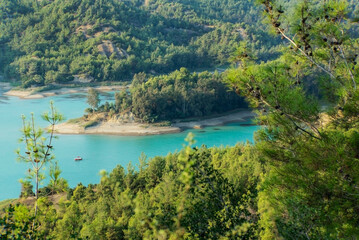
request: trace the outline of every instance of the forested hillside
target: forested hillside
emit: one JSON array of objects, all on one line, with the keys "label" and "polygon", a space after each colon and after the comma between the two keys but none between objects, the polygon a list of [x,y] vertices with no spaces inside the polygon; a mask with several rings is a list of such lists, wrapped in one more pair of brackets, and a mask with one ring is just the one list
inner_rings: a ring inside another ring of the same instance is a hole
[{"label": "forested hillside", "polygon": [[[281,239],[359,239],[359,107],[359,40],[357,32],[359,22],[358,1],[318,0],[287,1],[277,0],[258,0],[270,30],[281,40],[280,54],[265,61],[259,61],[260,50],[253,48],[253,42],[238,42],[232,56],[234,63],[224,74],[226,81],[239,95],[243,96],[257,113],[257,122],[263,126],[255,135],[255,142],[224,148],[193,147],[193,137],[190,133],[186,140],[189,144],[177,153],[172,153],[164,157],[155,157],[147,161],[145,156],[141,155],[137,169],[130,164],[126,170],[119,165],[111,173],[101,172],[101,183],[69,189],[57,173],[56,181],[63,184],[50,184],[35,193],[39,198],[25,205],[28,196],[34,195],[30,182],[23,184],[22,197],[17,205],[5,206],[0,217],[0,237],[7,239],[211,239],[260,239],[264,240]],[[203,1],[161,1],[149,0],[144,2],[118,3],[118,8],[141,9],[142,13],[165,19],[167,13],[174,22],[185,19],[177,28],[196,31],[204,26],[202,16],[208,16],[207,29],[223,20],[223,26],[230,26],[243,16],[235,16],[224,6],[235,6],[236,1],[222,1],[227,5],[220,5],[220,1],[208,1],[218,4],[218,8],[208,5]],[[192,74],[184,68],[167,75],[161,75],[147,78],[143,73],[135,75],[132,94],[146,102],[157,103],[152,95],[166,99],[157,106],[165,108],[173,102],[166,96],[185,95],[181,88],[191,84],[195,90],[208,86],[207,79],[216,78],[219,74],[197,73]],[[24,135],[30,138],[25,156],[54,156],[43,149],[53,149],[51,145],[42,144],[40,150],[33,144],[41,135],[24,122]],[[135,105],[129,94],[125,92],[118,95],[117,107]],[[43,58],[29,54],[15,60],[10,69],[26,58],[39,60]],[[53,123],[62,116],[54,111],[46,119]],[[195,39],[188,39],[190,44],[219,30],[212,30]],[[11,45],[16,39],[20,47],[25,35],[8,39]],[[53,201],[55,193],[63,196],[62,201]],[[156,112],[156,106],[149,106],[160,118],[163,110]],[[121,29],[114,19],[112,28]],[[25,5],[21,11],[32,11],[34,5],[29,10]],[[216,13],[213,9],[222,9],[221,13]],[[180,106],[177,114],[184,113]],[[81,5],[84,1],[72,1]],[[202,96],[199,89],[196,96]],[[209,94],[214,91],[201,91]],[[152,113],[145,112],[150,118]],[[215,85],[217,79],[210,82]],[[36,157],[32,162],[38,163]]]},{"label": "forested hillside", "polygon": [[[20,81],[23,87],[48,85],[54,83],[66,83],[74,80],[95,81],[119,81],[130,80],[135,73],[144,72],[155,74],[168,72],[184,67],[192,69],[213,67],[217,65],[228,64],[228,59],[240,40],[250,40],[260,53],[268,53],[275,50],[263,50],[262,44],[270,48],[274,42],[260,25],[259,11],[252,2],[220,1],[141,1],[137,0],[123,1],[110,0],[106,1],[97,0],[65,1],[2,0],[0,6],[0,72],[4,73],[5,77],[13,81]],[[262,54],[263,59],[272,55]]]}]

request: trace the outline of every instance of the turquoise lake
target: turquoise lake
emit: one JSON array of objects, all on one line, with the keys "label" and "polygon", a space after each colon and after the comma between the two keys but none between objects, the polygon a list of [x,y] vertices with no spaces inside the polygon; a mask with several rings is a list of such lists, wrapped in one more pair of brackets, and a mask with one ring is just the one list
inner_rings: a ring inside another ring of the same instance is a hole
[{"label": "turquoise lake", "polygon": [[[175,134],[146,136],[117,136],[95,135],[60,135],[54,142],[54,152],[62,171],[62,176],[67,180],[72,188],[80,182],[84,184],[96,183],[100,181],[99,171],[103,169],[110,171],[119,164],[125,167],[131,162],[135,167],[138,163],[138,159],[142,152],[148,157],[163,155],[180,150],[185,143],[184,139],[190,131],[194,133],[197,147],[203,144],[209,146],[233,146],[238,142],[253,141],[253,133],[259,127],[245,125],[241,123],[233,123],[225,126],[213,127],[197,130],[191,130]],[[22,124],[21,115],[30,116],[30,112],[34,112],[38,126],[45,127],[46,123],[41,119],[40,115],[49,109],[49,101],[53,100],[56,108],[68,119],[79,117],[83,115],[84,109],[88,107],[86,100],[86,93],[82,93],[62,95],[40,99],[23,100],[16,97],[7,97],[3,96],[0,88],[0,200],[19,197],[21,187],[18,179],[23,178],[29,166],[24,163],[17,163],[15,149],[25,149],[18,141],[21,135],[20,131]],[[102,101],[113,101],[113,93],[108,93],[101,96]],[[74,159],[77,155],[83,157],[83,161],[75,162]]]}]

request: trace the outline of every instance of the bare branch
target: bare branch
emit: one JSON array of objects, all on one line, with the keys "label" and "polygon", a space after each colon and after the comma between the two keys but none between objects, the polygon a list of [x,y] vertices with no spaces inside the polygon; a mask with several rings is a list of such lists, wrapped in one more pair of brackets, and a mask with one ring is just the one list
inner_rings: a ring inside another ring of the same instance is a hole
[{"label": "bare branch", "polygon": [[283,32],[281,28],[278,27],[277,29],[281,34],[284,38],[285,38],[301,52],[309,61],[315,65],[320,69],[326,73],[332,78],[336,78],[335,77],[330,71],[326,69],[318,63],[312,58],[304,51],[300,48],[298,46],[294,41]]},{"label": "bare branch", "polygon": [[342,57],[345,63],[352,80],[353,84],[353,87],[356,91],[357,86],[356,88],[356,84],[354,76],[348,64],[347,60],[345,56],[344,50],[340,45],[339,47],[340,51],[342,55]]}]

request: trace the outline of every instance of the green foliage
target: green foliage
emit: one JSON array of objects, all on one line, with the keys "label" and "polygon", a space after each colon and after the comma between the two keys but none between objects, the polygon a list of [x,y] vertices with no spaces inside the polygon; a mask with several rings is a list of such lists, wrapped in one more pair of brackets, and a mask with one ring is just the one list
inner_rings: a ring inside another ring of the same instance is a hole
[{"label": "green foliage", "polygon": [[18,205],[14,206],[10,204],[9,207],[6,208],[2,217],[0,217],[0,235],[1,239],[30,239],[37,236],[36,231],[37,225],[33,225],[34,218],[29,209],[22,205]]},{"label": "green foliage", "polygon": [[121,90],[123,91],[117,92],[115,94],[115,106],[116,110],[120,112],[124,112],[124,111],[128,110],[132,103],[132,99],[129,94],[126,90]]},{"label": "green foliage", "polygon": [[56,162],[50,166],[49,177],[50,177],[50,181],[48,185],[48,187],[51,191],[51,194],[59,193],[67,191],[69,187],[67,182],[64,178],[60,178],[61,171],[58,165],[58,162]]},{"label": "green foliage", "polygon": [[[228,83],[258,111],[258,121],[264,126],[255,134],[256,144],[222,148],[193,148],[193,135],[187,137],[188,144],[182,151],[147,160],[141,155],[138,171],[130,164],[126,170],[119,165],[109,173],[102,171],[100,184],[85,186],[80,184],[74,189],[68,190],[68,200],[60,204],[57,212],[47,197],[39,199],[40,210],[34,225],[32,212],[23,206],[9,206],[0,220],[0,235],[13,238],[96,239],[356,239],[358,235],[359,130],[358,49],[356,18],[358,7],[355,1],[299,1],[259,0],[272,28],[288,45],[276,59],[262,57],[253,39],[233,45],[230,38],[219,40],[220,36],[229,36],[233,25],[229,23],[221,24],[224,28],[216,28],[212,31],[204,28],[201,36],[187,37],[205,21],[202,16],[211,18],[205,23],[217,24],[218,19],[229,22],[252,17],[254,13],[248,8],[248,15],[233,16],[247,4],[236,1],[186,1],[149,0],[144,2],[133,1],[127,5],[122,2],[117,5],[134,11],[133,21],[143,28],[142,34],[146,33],[147,25],[141,25],[141,18],[131,6],[141,9],[144,18],[157,11],[151,30],[162,30],[163,38],[154,40],[150,37],[151,57],[157,61],[156,71],[163,71],[162,67],[182,65],[193,52],[179,43],[179,34],[169,46],[164,37],[174,36],[174,26],[192,46],[201,45],[195,50],[203,63],[215,61],[221,63],[232,47],[233,68],[225,73]],[[144,73],[135,74],[130,92],[117,92],[115,103],[108,103],[99,107],[98,111],[134,112],[139,119],[150,122],[192,116],[200,116],[235,106],[234,96],[227,93],[220,74],[200,73],[191,74],[186,68],[181,69],[170,74],[152,77]],[[124,28],[113,11],[121,8],[96,9],[87,1],[75,1],[60,7],[65,21],[76,17],[66,14],[76,10],[92,13],[83,15],[85,20],[91,15],[94,26],[87,31],[92,35],[103,27],[104,20],[112,16],[114,29]],[[37,60],[41,55],[41,49],[31,49],[33,56],[21,72],[33,82],[41,82],[40,64]],[[60,184],[59,171],[55,167],[51,174],[54,181],[50,185],[55,191]],[[39,6],[24,3],[21,11],[30,12],[45,4],[43,0]],[[81,43],[81,34],[69,37],[71,30],[66,30],[68,42]],[[112,54],[106,59],[104,55],[97,58],[83,57],[87,61],[115,60],[116,56]],[[23,131],[34,138],[42,133],[38,131],[25,126]],[[129,53],[146,46],[139,42],[126,47]],[[8,19],[5,15],[14,10],[14,5],[8,4],[0,17]],[[79,72],[89,66],[72,63],[70,68]],[[126,63],[115,61],[121,74],[125,74]],[[163,51],[177,59],[175,64],[162,56]],[[214,52],[208,38],[221,45]],[[129,56],[128,63],[135,67],[136,57]],[[103,65],[109,77],[113,65]],[[131,35],[123,32],[120,37],[129,41]],[[33,21],[41,22],[38,15],[33,15]],[[266,62],[258,62],[257,59],[272,59]],[[65,64],[61,73],[68,72]],[[109,33],[107,38],[119,37]],[[85,40],[95,43],[97,38]],[[19,37],[12,40],[21,43]],[[122,11],[124,20],[128,15]],[[235,11],[226,11],[237,6]],[[49,72],[48,81],[53,81]]]},{"label": "green foliage", "polygon": [[239,53],[238,65],[227,73],[228,82],[254,107],[258,109],[258,121],[266,126],[256,134],[256,148],[271,166],[260,186],[258,209],[261,219],[259,223],[262,229],[260,235],[262,239],[293,239],[321,239],[356,238],[359,233],[357,228],[359,219],[354,213],[357,209],[358,193],[356,186],[358,182],[357,176],[359,171],[357,167],[358,156],[357,139],[359,117],[358,79],[357,62],[358,38],[351,37],[356,27],[348,17],[348,4],[344,1],[301,1],[294,5],[283,5],[282,1],[266,1],[258,1],[264,6],[266,15],[275,32],[285,40],[289,46],[283,49],[283,55],[274,60],[259,64],[244,56],[251,56],[243,47]]},{"label": "green foliage", "polygon": [[107,102],[97,108],[96,112],[106,112],[111,118],[115,113],[120,118],[129,117],[131,121],[135,119],[136,121],[155,123],[165,122],[169,123],[173,120],[178,119],[194,117],[203,117],[230,111],[235,109],[248,107],[243,100],[227,87],[223,80],[223,74],[219,74],[217,71],[213,73],[206,72],[196,73],[191,73],[185,68],[184,67],[167,75],[154,76],[150,76],[143,73],[136,74],[130,87],[119,92],[115,92],[115,102]]},{"label": "green foliage", "polygon": [[[256,199],[256,187],[260,179],[260,175],[264,170],[264,165],[257,160],[248,160],[251,147],[239,145],[233,148],[208,149],[204,147],[199,149],[187,147],[181,153],[170,154],[166,157],[156,157],[147,162],[142,162],[142,166],[138,172],[134,171],[131,167],[126,171],[118,165],[110,174],[103,173],[101,183],[96,186],[85,187],[81,185],[75,189],[70,201],[66,203],[65,209],[60,211],[59,216],[54,233],[61,233],[56,237],[60,239],[74,238],[105,239],[109,238],[118,239],[124,238],[135,239],[152,238],[197,239],[210,238],[214,239],[227,238],[256,238],[257,219],[254,208],[255,204],[250,199]],[[236,162],[233,158],[233,152],[238,153],[237,157],[244,165],[240,167],[231,168]],[[253,179],[250,181],[239,178],[239,171],[245,172]],[[240,183],[241,187],[235,184]]]},{"label": "green foliage", "polygon": [[28,197],[33,195],[31,180],[35,183],[35,211],[34,216],[36,217],[38,210],[38,202],[39,196],[47,192],[46,190],[49,189],[49,194],[63,190],[66,190],[67,186],[67,182],[63,179],[59,177],[60,171],[57,165],[51,167],[49,175],[50,175],[51,179],[49,187],[42,189],[39,188],[46,175],[44,171],[46,166],[52,163],[54,159],[52,142],[54,137],[54,126],[65,119],[54,107],[52,102],[50,102],[50,113],[47,112],[42,115],[43,119],[50,124],[48,137],[43,137],[44,133],[43,129],[35,127],[35,122],[34,115],[31,113],[31,120],[27,122],[25,116],[22,116],[23,123],[22,136],[20,140],[25,146],[25,154],[21,153],[20,149],[17,150],[18,161],[24,162],[29,165],[29,167],[26,178],[28,180],[21,180],[22,185],[22,189],[20,197]]},{"label": "green foliage", "polygon": [[0,201],[0,210],[4,209],[4,208],[9,206],[15,199],[8,199]]},{"label": "green foliage", "polygon": [[[34,227],[32,227],[33,215],[25,206],[21,205],[17,208],[10,208],[12,215],[5,214],[1,220],[6,222],[4,229],[0,230],[1,234],[12,234],[19,231],[23,235],[28,234],[26,238],[36,239],[44,237],[54,239],[77,239],[81,238],[96,239],[154,239],[158,238],[175,239],[258,239],[258,219],[256,203],[258,185],[261,180],[261,176],[266,170],[266,166],[253,147],[249,145],[239,145],[229,148],[192,148],[193,136],[188,136],[187,141],[191,144],[178,153],[170,154],[165,157],[156,157],[147,161],[145,156],[141,156],[141,165],[137,171],[130,165],[127,170],[118,165],[111,173],[101,172],[102,178],[99,184],[86,187],[80,184],[69,192],[69,200],[60,203],[56,209],[48,197],[40,198],[38,202],[39,208]],[[31,228],[19,228],[25,223]],[[20,219],[13,217],[18,215],[24,216]]]},{"label": "green foliage", "polygon": [[87,102],[92,108],[92,110],[96,109],[96,107],[97,109],[100,103],[99,93],[96,89],[92,88],[89,88],[87,96]]},{"label": "green foliage", "polygon": [[[21,81],[23,87],[50,85],[58,83],[69,83],[76,77],[86,78],[93,81],[124,81],[132,78],[134,74],[141,72],[152,73],[166,73],[182,67],[193,68],[213,67],[219,64],[227,64],[229,55],[236,46],[237,42],[244,38],[251,38],[255,35],[245,33],[256,31],[254,25],[259,25],[259,21],[253,16],[258,16],[258,11],[251,2],[244,2],[238,3],[234,1],[225,2],[216,0],[206,1],[199,0],[193,1],[168,1],[160,0],[152,1],[148,6],[144,6],[142,1],[135,0],[125,1],[108,1],[96,0],[66,1],[62,0],[50,1],[39,1],[20,0],[15,3],[11,0],[2,0],[0,11],[0,72],[4,72],[7,78],[16,81]],[[261,51],[262,31],[257,39],[253,39],[253,47]],[[222,11],[220,19],[216,10],[219,6]]]},{"label": "green foliage", "polygon": [[32,196],[36,196],[35,195],[33,191],[33,186],[30,181],[24,180],[20,180],[21,186],[21,191],[20,198],[24,198]]},{"label": "green foliage", "polygon": [[98,121],[94,120],[90,121],[89,121],[84,124],[83,125],[83,126],[85,129],[91,127],[96,126],[98,123]]},{"label": "green foliage", "polygon": [[[54,107],[51,101],[50,106],[51,113],[46,113],[41,117],[50,124],[49,134],[48,138],[43,137],[44,132],[43,129],[35,127],[35,120],[33,114],[31,114],[31,120],[27,122],[25,116],[22,116],[23,123],[23,127],[22,131],[23,137],[19,140],[25,144],[25,155],[20,152],[21,151],[17,149],[18,161],[24,162],[30,165],[28,172],[27,179],[32,179],[35,183],[35,194],[38,199],[39,186],[41,182],[45,177],[44,173],[43,171],[46,165],[54,160],[52,141],[54,136],[54,127],[57,123],[62,122],[64,118]],[[26,181],[22,184],[28,185]]]},{"label": "green foliage", "polygon": [[183,118],[208,116],[212,114],[220,113],[247,106],[234,92],[230,92],[222,81],[222,75],[217,72],[213,74],[208,72],[196,73],[191,74],[187,69],[183,68],[168,75],[163,75],[155,77],[150,77],[146,82],[135,84],[138,81],[134,81],[130,90],[132,99],[125,102],[126,108],[131,102],[131,110],[135,116],[142,121],[149,122],[164,121]]}]

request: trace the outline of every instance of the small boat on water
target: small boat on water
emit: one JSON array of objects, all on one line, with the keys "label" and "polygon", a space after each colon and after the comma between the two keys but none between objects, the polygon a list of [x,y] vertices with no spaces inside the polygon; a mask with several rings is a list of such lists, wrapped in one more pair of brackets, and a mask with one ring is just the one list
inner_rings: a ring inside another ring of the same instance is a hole
[{"label": "small boat on water", "polygon": [[83,159],[83,158],[79,156],[78,156],[73,160],[78,161],[84,160]]}]

